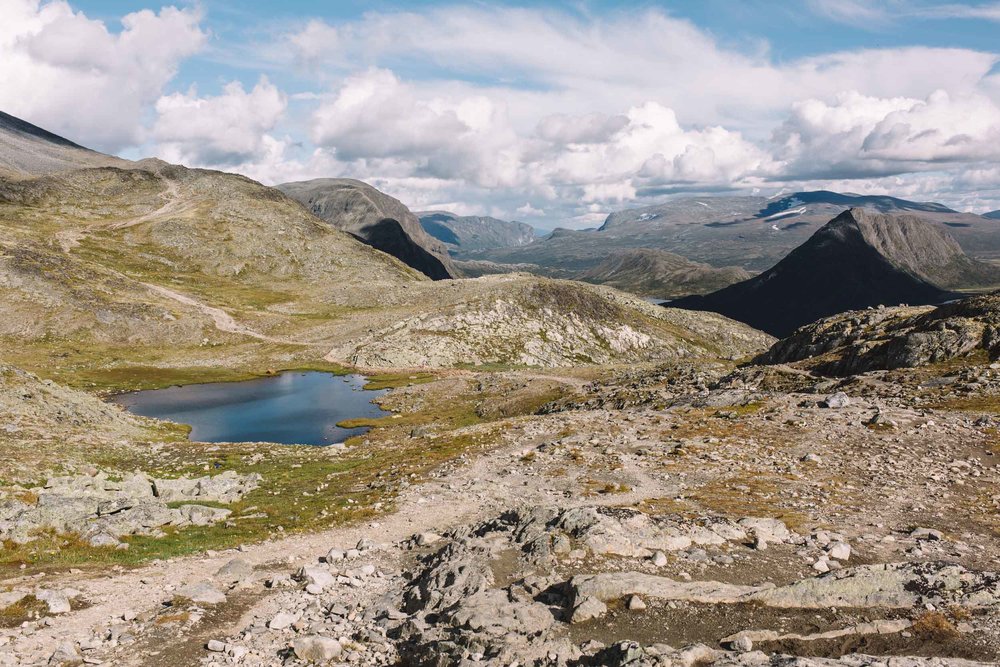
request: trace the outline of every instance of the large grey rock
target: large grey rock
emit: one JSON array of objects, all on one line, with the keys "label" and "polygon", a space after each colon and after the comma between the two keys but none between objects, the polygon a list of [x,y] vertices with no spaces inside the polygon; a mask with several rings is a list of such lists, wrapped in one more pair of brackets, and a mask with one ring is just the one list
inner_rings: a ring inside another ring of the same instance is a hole
[{"label": "large grey rock", "polygon": [[69,598],[65,592],[61,590],[47,589],[37,589],[35,592],[35,597],[46,604],[50,614],[62,614],[71,612],[71,603]]},{"label": "large grey rock", "polygon": [[292,645],[295,655],[298,659],[308,662],[321,664],[333,660],[341,655],[342,649],[340,642],[333,638],[317,635],[308,635],[294,639]]},{"label": "large grey rock", "polygon": [[190,504],[188,505],[183,505],[177,509],[184,521],[196,526],[202,526],[211,525],[227,518],[232,514],[231,510],[223,508],[219,508],[201,505]]},{"label": "large grey rock", "polygon": [[175,592],[177,596],[188,599],[195,603],[213,605],[220,604],[226,601],[226,595],[220,591],[210,581],[199,581],[188,584],[177,589]]}]

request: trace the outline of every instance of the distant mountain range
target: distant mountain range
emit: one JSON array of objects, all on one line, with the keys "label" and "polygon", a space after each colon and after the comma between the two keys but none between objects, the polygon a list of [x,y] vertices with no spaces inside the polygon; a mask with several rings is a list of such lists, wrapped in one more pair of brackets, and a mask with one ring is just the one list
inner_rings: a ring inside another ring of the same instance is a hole
[{"label": "distant mountain range", "polygon": [[658,205],[626,210],[610,214],[601,228],[595,231],[556,230],[550,236],[524,247],[491,250],[461,257],[507,263],[525,263],[573,271],[587,271],[603,261],[611,249],[648,248],[664,250],[717,267],[739,266],[753,273],[769,268],[808,238],[828,221],[848,208],[861,207],[885,213],[908,213],[918,216],[951,233],[966,252],[981,258],[1000,258],[1000,226],[990,218],[954,211],[940,204],[914,202],[892,197],[855,195],[824,191],[794,193],[774,198],[746,196],[686,197]]},{"label": "distant mountain range", "polygon": [[995,210],[997,211],[992,211],[984,214],[981,216],[990,219],[996,219],[1000,220],[1000,210]]},{"label": "distant mountain range", "polygon": [[703,296],[693,296],[672,302],[671,306],[717,312],[780,337],[788,335],[798,327],[840,312],[881,305],[940,303],[958,297],[952,290],[959,287],[987,287],[1000,285],[1000,268],[969,258],[951,236],[923,218],[907,214],[885,214],[862,208],[853,208],[840,214],[772,268],[755,277]]},{"label": "distant mountain range", "polygon": [[483,216],[460,216],[444,211],[429,211],[416,213],[424,230],[433,237],[445,244],[451,254],[455,255],[499,248],[520,247],[533,242],[536,237],[534,229],[529,225],[521,222],[500,220],[496,218]]}]

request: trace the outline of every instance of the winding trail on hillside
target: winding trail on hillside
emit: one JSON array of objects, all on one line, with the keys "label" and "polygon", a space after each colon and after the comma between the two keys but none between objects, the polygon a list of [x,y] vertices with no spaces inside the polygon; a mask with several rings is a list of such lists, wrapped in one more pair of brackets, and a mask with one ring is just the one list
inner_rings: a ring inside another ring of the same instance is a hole
[{"label": "winding trail on hillside", "polygon": [[155,293],[186,305],[193,307],[212,318],[214,325],[219,331],[252,337],[264,341],[283,344],[302,345],[308,345],[299,341],[274,337],[263,334],[245,325],[238,322],[224,310],[208,305],[188,296],[161,286],[148,283],[140,283]]},{"label": "winding trail on hillside", "polygon": [[114,223],[108,227],[114,230],[125,229],[168,214],[174,214],[183,212],[191,208],[190,202],[182,202],[179,197],[179,188],[177,183],[170,180],[166,180],[167,190],[162,194],[167,200],[162,206],[155,210],[132,219]]}]

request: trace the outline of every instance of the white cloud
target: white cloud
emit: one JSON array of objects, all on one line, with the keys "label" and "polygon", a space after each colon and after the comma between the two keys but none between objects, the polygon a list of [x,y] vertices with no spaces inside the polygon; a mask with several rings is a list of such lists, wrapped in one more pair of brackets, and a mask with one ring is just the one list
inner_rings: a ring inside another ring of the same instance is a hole
[{"label": "white cloud", "polygon": [[0,108],[87,145],[113,152],[141,141],[143,114],[160,95],[165,84],[175,75],[179,62],[202,48],[207,37],[199,27],[200,13],[196,10],[165,7],[157,13],[146,9],[123,16],[121,32],[113,33],[100,21],[90,19],[61,1],[41,3],[37,0],[0,0]]},{"label": "white cloud", "polygon": [[[102,150],[151,150],[168,160],[235,170],[269,183],[321,176],[351,176],[367,180],[418,208],[446,207],[465,212],[589,224],[609,209],[679,191],[796,187],[880,188],[983,207],[997,198],[1000,86],[997,54],[957,48],[862,49],[780,60],[763,43],[741,50],[719,42],[705,29],[656,9],[591,12],[472,4],[430,7],[412,12],[371,12],[336,25],[313,19],[275,43],[258,45],[245,67],[274,67],[251,90],[233,82],[211,96],[196,90],[163,94],[181,62],[204,47],[207,39],[198,10],[167,8],[124,16],[121,30],[76,12],[61,0],[0,0],[0,108]],[[812,0],[812,9],[828,18],[859,25],[884,25],[906,17],[992,19],[1000,3],[932,5],[905,1]],[[221,43],[212,52],[215,64],[232,64],[244,50]],[[287,95],[281,86],[295,74],[301,77]]]},{"label": "white cloud", "polygon": [[889,14],[886,8],[877,3],[870,0],[809,0],[810,7],[817,13],[829,19],[857,27],[866,27],[872,25],[872,23],[881,24],[889,19]]},{"label": "white cloud", "polygon": [[287,97],[265,78],[262,78],[248,93],[239,82],[232,82],[225,86],[222,95],[210,97],[198,97],[196,89],[161,97],[154,105],[158,116],[152,129],[152,138],[158,142],[157,151],[164,159],[185,164],[219,166],[234,165],[265,156],[274,146],[267,141],[274,139],[268,135],[284,114],[287,104]]},{"label": "white cloud", "polygon": [[525,202],[525,204],[515,209],[515,213],[523,216],[540,217],[545,215],[545,210],[536,208],[529,202]]},{"label": "white cloud", "polygon": [[918,10],[916,14],[930,18],[950,18],[973,19],[982,19],[1000,22],[1000,2],[988,2],[981,4],[946,4],[927,7]]},{"label": "white cloud", "polygon": [[936,91],[925,99],[868,97],[855,92],[841,93],[831,104],[814,98],[794,104],[790,117],[775,133],[778,157],[786,162],[781,172],[785,179],[806,176],[839,178],[869,176],[941,169],[940,163],[974,163],[1000,159],[1000,108],[984,95],[952,96],[943,91]]},{"label": "white cloud", "polygon": [[610,116],[599,113],[591,113],[582,115],[554,114],[542,118],[537,127],[537,134],[542,138],[553,143],[559,144],[600,143],[608,141],[617,133],[629,124],[629,119],[623,115]]},{"label": "white cloud", "polygon": [[423,72],[423,87],[468,95],[479,94],[503,100],[518,132],[532,131],[543,117],[571,112],[613,115],[651,100],[674,110],[682,124],[719,124],[755,135],[769,130],[776,115],[797,100],[853,89],[864,95],[921,97],[938,88],[954,93],[971,92],[997,61],[997,55],[973,50],[919,47],[841,52],[782,62],[773,61],[765,48],[747,53],[722,46],[712,36],[691,23],[657,10],[619,11],[597,17],[534,9],[468,5],[435,7],[422,12],[370,13],[360,19],[331,26],[315,21],[286,40],[291,52],[329,75],[348,74],[361,63],[373,63],[382,68]]},{"label": "white cloud", "polygon": [[343,161],[374,161],[380,167],[405,170],[413,175],[463,180],[482,186],[511,186],[523,182],[522,174],[517,173],[520,149],[518,138],[509,127],[505,107],[484,96],[451,97],[423,95],[417,87],[400,81],[393,73],[385,70],[370,70],[347,78],[326,103],[321,104],[313,116],[312,138],[317,145],[334,149],[337,159]]}]

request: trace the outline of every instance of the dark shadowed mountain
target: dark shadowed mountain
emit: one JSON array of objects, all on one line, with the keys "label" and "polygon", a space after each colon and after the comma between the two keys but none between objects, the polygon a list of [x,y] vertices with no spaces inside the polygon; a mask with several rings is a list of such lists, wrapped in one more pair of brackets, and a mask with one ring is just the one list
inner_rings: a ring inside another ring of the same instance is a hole
[{"label": "dark shadowed mountain", "polygon": [[535,240],[534,228],[522,222],[500,220],[492,217],[468,216],[457,216],[451,213],[442,211],[416,212],[422,226],[426,232],[446,245],[451,254],[457,256],[467,253],[498,248],[517,247],[527,245]]},{"label": "dark shadowed mountain", "polygon": [[126,166],[128,161],[88,149],[62,137],[8,114],[0,112],[0,176],[14,177],[40,175],[79,168],[105,166]]},{"label": "dark shadowed mountain", "polygon": [[[309,181],[286,183],[276,187],[305,206],[315,215],[340,229],[349,232],[373,247],[393,255],[434,280],[457,277],[459,273],[452,263],[443,244],[426,233],[415,215],[401,202],[365,183],[352,179],[317,179]],[[395,225],[385,223],[392,220]]]},{"label": "dark shadowed mountain", "polygon": [[1000,270],[967,257],[954,239],[923,219],[912,215],[882,214],[866,209],[851,209],[836,217],[772,268],[753,278],[704,296],[694,296],[672,302],[672,306],[717,312],[777,336],[786,336],[800,326],[839,312],[881,305],[941,303],[956,296],[949,288],[956,286],[1000,284]]},{"label": "dark shadowed mountain", "polygon": [[983,214],[982,217],[990,219],[1000,220],[1000,210],[996,210]]}]

